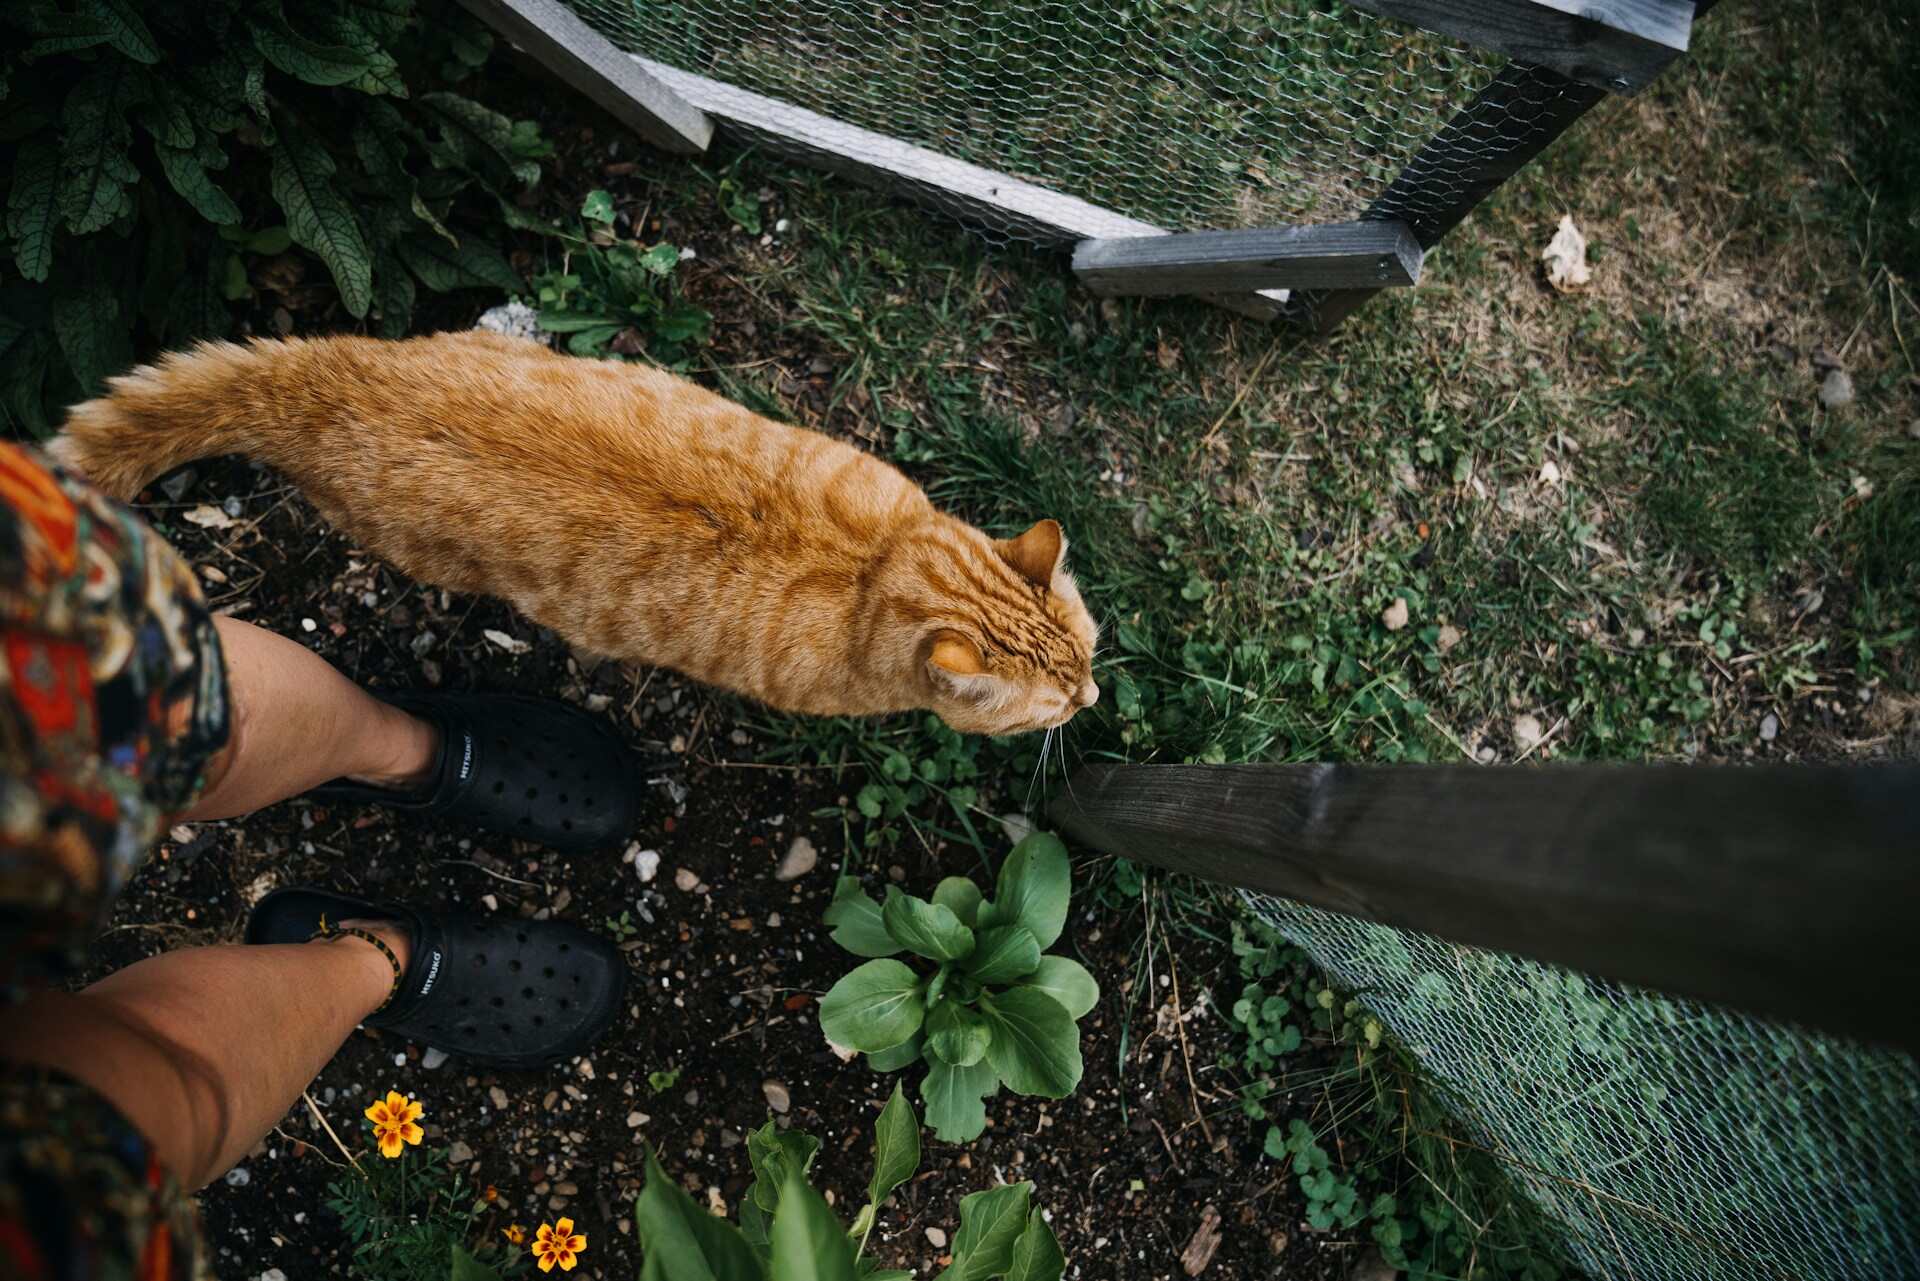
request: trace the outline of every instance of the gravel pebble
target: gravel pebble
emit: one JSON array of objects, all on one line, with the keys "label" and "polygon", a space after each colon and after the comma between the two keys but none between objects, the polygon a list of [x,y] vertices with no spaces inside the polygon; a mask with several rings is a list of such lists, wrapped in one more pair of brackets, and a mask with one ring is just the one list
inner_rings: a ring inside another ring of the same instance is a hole
[{"label": "gravel pebble", "polygon": [[650,1116],[641,1111],[635,1110],[626,1115],[626,1125],[630,1128],[638,1128],[650,1121]]},{"label": "gravel pebble", "polygon": [[509,1098],[503,1089],[499,1085],[489,1087],[488,1093],[489,1099],[496,1111],[504,1112],[509,1106]]},{"label": "gravel pebble", "polygon": [[790,882],[814,870],[818,862],[818,854],[815,846],[807,837],[801,836],[795,838],[775,872],[775,879],[782,882]]},{"label": "gravel pebble", "polygon": [[775,1113],[784,1114],[790,1110],[791,1104],[790,1093],[785,1085],[778,1081],[770,1079],[763,1082],[762,1089],[769,1106]]},{"label": "gravel pebble", "polygon": [[1851,404],[1855,397],[1854,383],[1847,371],[1839,367],[1828,371],[1822,382],[1818,395],[1819,402],[1825,408],[1831,410],[1841,408]]},{"label": "gravel pebble", "polygon": [[455,1141],[450,1145],[448,1153],[448,1160],[450,1164],[459,1165],[473,1161],[474,1152],[468,1144],[462,1141]]},{"label": "gravel pebble", "polygon": [[692,892],[699,884],[698,874],[689,869],[681,868],[676,870],[675,877],[675,885],[681,892]]},{"label": "gravel pebble", "polygon": [[251,1182],[251,1176],[249,1170],[244,1166],[236,1166],[224,1175],[224,1180],[227,1185],[233,1187],[245,1187]]},{"label": "gravel pebble", "polygon": [[642,849],[635,852],[632,859],[639,879],[644,883],[650,883],[656,878],[661,861],[661,854],[658,850]]},{"label": "gravel pebble", "polygon": [[421,1062],[422,1067],[427,1070],[434,1070],[442,1066],[447,1060],[449,1056],[445,1051],[432,1047],[428,1047],[423,1055]]},{"label": "gravel pebble", "polygon": [[1780,725],[1779,719],[1776,714],[1769,712],[1764,717],[1759,728],[1759,734],[1762,741],[1771,742],[1777,737]]},{"label": "gravel pebble", "polygon": [[939,1227],[928,1226],[925,1230],[925,1235],[928,1243],[936,1249],[944,1249],[948,1243],[948,1234]]}]

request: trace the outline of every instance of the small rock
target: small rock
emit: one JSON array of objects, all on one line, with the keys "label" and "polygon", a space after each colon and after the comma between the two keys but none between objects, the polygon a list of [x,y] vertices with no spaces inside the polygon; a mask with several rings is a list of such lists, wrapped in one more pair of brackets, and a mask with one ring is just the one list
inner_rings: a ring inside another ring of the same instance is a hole
[{"label": "small rock", "polygon": [[1399,1271],[1385,1260],[1378,1247],[1370,1247],[1359,1259],[1347,1275],[1349,1281],[1393,1281],[1400,1276]]},{"label": "small rock", "polygon": [[503,1089],[497,1085],[489,1087],[488,1094],[491,1103],[496,1111],[503,1112],[509,1108],[509,1098]]},{"label": "small rock", "polygon": [[1035,828],[1031,819],[1023,813],[1009,813],[999,816],[998,821],[1008,841],[1014,844],[1018,844],[1032,834]]},{"label": "small rock", "polygon": [[689,893],[694,891],[700,882],[698,874],[689,869],[679,867],[675,874],[675,885],[680,891]]},{"label": "small rock", "polygon": [[813,843],[804,836],[798,836],[793,841],[774,873],[776,881],[791,882],[814,870],[818,862],[818,853]]},{"label": "small rock", "polygon": [[195,478],[195,469],[187,468],[161,482],[159,486],[170,502],[179,502]]},{"label": "small rock", "polygon": [[1388,630],[1396,632],[1405,628],[1409,620],[1409,608],[1404,598],[1397,598],[1382,612],[1381,621]]},{"label": "small rock", "polygon": [[422,631],[413,637],[409,644],[409,649],[416,658],[424,658],[433,648],[437,642],[436,636],[430,631]]},{"label": "small rock", "polygon": [[930,1226],[925,1229],[925,1235],[928,1243],[936,1249],[945,1249],[949,1240],[947,1232],[938,1227]]},{"label": "small rock", "polygon": [[427,1070],[435,1070],[442,1066],[449,1057],[447,1052],[434,1047],[428,1047],[424,1053],[420,1065]]},{"label": "small rock", "polygon": [[309,617],[304,617],[300,619],[300,625],[303,631],[311,633],[317,631],[318,626],[317,621]]},{"label": "small rock", "polygon": [[1539,745],[1545,735],[1540,720],[1531,714],[1524,714],[1514,719],[1511,730],[1516,749],[1521,753],[1529,752]]},{"label": "small rock", "polygon": [[483,629],[482,634],[486,640],[510,654],[523,655],[530,652],[532,648],[531,643],[514,637],[496,629]]},{"label": "small rock", "polygon": [[1852,403],[1855,398],[1855,391],[1852,379],[1845,369],[1837,367],[1829,370],[1822,382],[1818,394],[1819,403],[1825,408],[1831,410],[1842,408]]},{"label": "small rock", "polygon": [[448,1152],[448,1160],[450,1164],[459,1165],[473,1161],[474,1153],[470,1146],[462,1141],[455,1141],[450,1146]]},{"label": "small rock", "polygon": [[1181,1255],[1182,1269],[1188,1277],[1199,1277],[1211,1263],[1222,1241],[1220,1214],[1214,1205],[1206,1205],[1201,1212],[1200,1222]]},{"label": "small rock", "polygon": [[782,915],[778,912],[771,912],[767,918],[766,923],[769,928],[779,928],[783,920]]},{"label": "small rock", "polygon": [[1909,423],[1906,430],[1908,437],[1915,440],[1920,440],[1920,418],[1917,418]]},{"label": "small rock", "polygon": [[768,1104],[775,1113],[784,1114],[789,1111],[791,1104],[790,1093],[786,1086],[778,1081],[770,1079],[763,1082],[762,1089]]},{"label": "small rock", "polygon": [[249,1170],[244,1166],[236,1166],[224,1175],[224,1182],[230,1187],[243,1187],[250,1184],[251,1178]]},{"label": "small rock", "polygon": [[490,893],[481,896],[480,901],[489,911],[498,911],[498,897]]},{"label": "small rock", "polygon": [[229,516],[237,520],[243,516],[244,507],[239,497],[228,497],[222,504],[222,509]]},{"label": "small rock", "polygon": [[1769,711],[1764,717],[1759,728],[1760,739],[1765,742],[1771,742],[1775,740],[1779,731],[1780,723],[1777,715]]},{"label": "small rock", "polygon": [[577,1066],[578,1073],[584,1080],[591,1081],[596,1080],[596,1071],[592,1060],[583,1058]]},{"label": "small rock", "polygon": [[1559,485],[1563,479],[1562,471],[1555,461],[1549,459],[1543,462],[1538,478],[1547,485]]},{"label": "small rock", "polygon": [[650,883],[655,879],[661,862],[661,855],[659,851],[650,849],[639,849],[635,846],[632,858],[639,879],[644,883]]},{"label": "small rock", "polygon": [[513,301],[487,310],[478,319],[474,328],[488,330],[511,337],[538,340],[544,335],[538,323],[538,312],[525,302]]},{"label": "small rock", "polygon": [[649,1114],[635,1110],[626,1115],[626,1125],[630,1128],[638,1128],[646,1124],[650,1119]]},{"label": "small rock", "polygon": [[260,1273],[256,1281],[287,1281],[286,1275],[280,1268],[272,1268]]},{"label": "small rock", "polygon": [[1436,641],[1437,647],[1442,654],[1448,653],[1453,648],[1458,645],[1462,638],[1462,633],[1456,628],[1449,624],[1440,626]]},{"label": "small rock", "polygon": [[563,888],[555,896],[551,905],[552,911],[557,914],[565,911],[572,901],[571,889]]},{"label": "small rock", "polygon": [[888,876],[890,880],[896,883],[904,883],[906,876],[906,869],[901,865],[895,864],[888,867]]},{"label": "small rock", "polygon": [[750,740],[745,730],[735,729],[729,733],[729,742],[736,746],[747,746]]}]

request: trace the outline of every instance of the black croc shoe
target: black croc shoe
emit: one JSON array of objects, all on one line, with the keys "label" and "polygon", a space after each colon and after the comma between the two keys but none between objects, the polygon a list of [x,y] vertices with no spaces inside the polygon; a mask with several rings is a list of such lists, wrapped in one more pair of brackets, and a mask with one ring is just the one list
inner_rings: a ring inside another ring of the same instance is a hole
[{"label": "black croc shoe", "polygon": [[387,697],[392,704],[438,725],[442,746],[427,784],[406,792],[341,780],[312,790],[311,797],[373,805],[470,824],[568,852],[603,847],[625,839],[637,824],[645,781],[641,766],[605,721],[556,701],[509,695],[466,693],[408,693]]},{"label": "black croc shoe", "polygon": [[627,972],[621,952],[609,941],[566,922],[506,921],[430,912],[316,889],[288,888],[268,894],[250,914],[245,935],[247,944],[302,944],[344,920],[395,921],[406,929],[411,940],[409,965],[389,1003],[363,1022],[461,1057],[476,1066],[529,1070],[584,1053],[603,1035],[620,1009]]}]

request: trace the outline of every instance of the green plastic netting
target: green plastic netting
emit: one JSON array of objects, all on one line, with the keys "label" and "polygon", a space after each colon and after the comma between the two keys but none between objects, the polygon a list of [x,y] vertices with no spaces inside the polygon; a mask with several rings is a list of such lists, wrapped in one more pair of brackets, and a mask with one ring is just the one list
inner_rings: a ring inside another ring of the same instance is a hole
[{"label": "green plastic netting", "polygon": [[[1501,60],[1334,4],[1292,0],[1144,0],[1096,5],[1048,0],[968,0],[881,4],[837,0],[569,0],[571,7],[619,47],[646,58],[1019,178],[1172,231],[1342,221],[1356,217],[1428,139],[1489,80]],[[992,239],[1036,239],[1036,235],[923,189],[905,193],[953,213]],[[777,151],[794,149],[775,132],[748,129],[749,140]],[[819,161],[821,147],[809,146],[799,158]]]},{"label": "green plastic netting", "polygon": [[1264,896],[1248,895],[1251,907],[1382,1019],[1441,1090],[1467,1132],[1495,1154],[1547,1215],[1564,1227],[1573,1260],[1595,1277],[1704,1281],[1793,1278],[1875,1281],[1920,1276],[1920,1065],[1900,1053],[1867,1049],[1733,1013]]}]

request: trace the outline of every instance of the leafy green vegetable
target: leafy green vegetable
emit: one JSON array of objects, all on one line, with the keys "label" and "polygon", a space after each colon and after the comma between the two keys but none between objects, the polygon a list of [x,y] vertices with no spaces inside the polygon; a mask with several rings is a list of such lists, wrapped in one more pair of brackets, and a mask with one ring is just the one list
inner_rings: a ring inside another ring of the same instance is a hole
[{"label": "leafy green vegetable", "polygon": [[[919,1089],[936,1136],[951,1142],[969,1142],[985,1129],[985,1101],[1004,1083],[1018,1093],[1058,1098],[1076,1089],[1083,1072],[1076,1021],[1098,1004],[1099,987],[1083,965],[1064,957],[1043,957],[1043,944],[1057,940],[1065,927],[1070,896],[1070,866],[1064,846],[1050,834],[1033,834],[1018,844],[1003,864],[992,903],[965,877],[948,877],[938,885],[930,902],[889,887],[884,907],[875,903],[852,878],[842,877],[825,917],[836,941],[857,955],[891,959],[870,960],[841,979],[820,1003],[821,1027],[832,1043],[868,1051],[871,1068],[892,1072],[924,1059],[929,1070]],[[903,757],[882,767],[896,775],[913,771]],[[914,961],[938,967],[923,975],[914,970]]]},{"label": "leafy green vegetable", "polygon": [[[876,1122],[873,1170],[865,1203],[847,1230],[808,1180],[808,1169],[821,1144],[805,1134],[780,1130],[773,1121],[748,1136],[748,1150],[756,1178],[740,1202],[738,1226],[704,1212],[663,1169],[649,1149],[645,1183],[635,1208],[635,1230],[643,1252],[641,1281],[910,1281],[911,1273],[880,1268],[863,1254],[879,1212],[893,1192],[912,1177],[921,1159],[919,1121],[898,1084]],[[1041,1215],[1031,1208],[1032,1184],[1020,1182],[963,1198],[951,1266],[941,1275],[965,1281],[1005,1277],[1026,1281],[1060,1281],[1066,1262]]]}]

